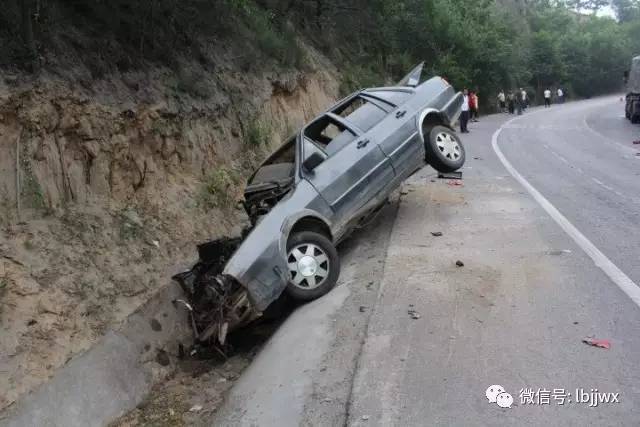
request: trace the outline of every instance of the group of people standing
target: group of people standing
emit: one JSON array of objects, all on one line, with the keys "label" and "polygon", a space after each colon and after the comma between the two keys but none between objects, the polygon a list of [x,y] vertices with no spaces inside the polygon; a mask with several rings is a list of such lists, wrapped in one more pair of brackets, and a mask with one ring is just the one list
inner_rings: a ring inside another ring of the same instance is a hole
[{"label": "group of people standing", "polygon": [[[510,91],[506,96],[504,91],[500,91],[497,97],[499,110],[505,113],[514,114],[517,112],[518,115],[522,114],[530,106],[530,99],[527,92],[524,88],[521,88],[517,91]],[[544,98],[545,108],[551,107],[552,101],[552,91],[547,88],[543,92]],[[564,91],[559,87],[556,92],[556,101],[561,104],[564,103]]]},{"label": "group of people standing", "polygon": [[497,96],[499,112],[500,111],[504,113],[515,114],[517,110],[518,116],[528,108],[530,100],[527,91],[523,88],[521,88],[517,91],[512,90],[507,94],[501,90]]},{"label": "group of people standing", "polygon": [[[544,90],[544,94],[545,108],[549,108],[551,106],[552,100],[552,91],[548,88]],[[561,87],[556,90],[557,99],[556,97],[558,103],[560,104],[564,103],[564,92]]]},{"label": "group of people standing", "polygon": [[[498,94],[497,98],[499,111],[505,113],[521,115],[530,106],[530,99],[528,93],[523,87],[518,90],[511,90],[507,95],[502,89]],[[477,91],[469,91],[466,87],[463,91],[464,98],[459,121],[461,133],[469,133],[468,126],[469,122],[479,122],[479,100]],[[552,91],[548,88],[543,91],[545,108],[549,108],[552,103]],[[562,87],[556,90],[556,101],[560,104],[564,103],[565,97]]]},{"label": "group of people standing", "polygon": [[463,91],[463,103],[461,111],[460,120],[460,129],[461,133],[469,133],[468,126],[468,122],[479,122],[479,99],[477,91],[469,91],[466,87]]}]

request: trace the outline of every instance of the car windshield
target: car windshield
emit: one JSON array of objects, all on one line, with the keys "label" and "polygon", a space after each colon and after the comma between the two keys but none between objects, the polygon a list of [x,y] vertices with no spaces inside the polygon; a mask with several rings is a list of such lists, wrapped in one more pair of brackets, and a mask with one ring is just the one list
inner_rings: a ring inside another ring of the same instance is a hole
[{"label": "car windshield", "polygon": [[293,136],[266,160],[260,167],[249,181],[249,185],[271,182],[279,182],[293,177],[295,169],[296,136]]}]

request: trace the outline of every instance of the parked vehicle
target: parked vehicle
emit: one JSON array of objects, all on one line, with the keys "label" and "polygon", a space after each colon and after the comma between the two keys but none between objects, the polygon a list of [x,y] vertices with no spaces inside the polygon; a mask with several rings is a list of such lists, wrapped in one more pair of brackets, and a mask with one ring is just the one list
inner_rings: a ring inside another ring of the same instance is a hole
[{"label": "parked vehicle", "polygon": [[630,71],[626,73],[627,87],[627,91],[625,109],[625,115],[627,119],[631,120],[632,123],[640,123],[640,55],[632,59],[632,65]]},{"label": "parked vehicle", "polygon": [[309,301],[324,295],[335,286],[341,270],[336,245],[381,208],[389,196],[405,179],[428,163],[441,172],[450,172],[461,168],[465,161],[465,149],[452,127],[461,112],[463,96],[442,78],[436,76],[420,84],[421,64],[396,86],[361,90],[343,99],[306,125],[262,164],[249,180],[245,192],[245,208],[253,224],[253,228],[236,250],[213,285],[219,295],[247,294],[241,304],[231,303],[240,312],[230,316],[239,321],[264,310],[286,290],[295,299]]}]

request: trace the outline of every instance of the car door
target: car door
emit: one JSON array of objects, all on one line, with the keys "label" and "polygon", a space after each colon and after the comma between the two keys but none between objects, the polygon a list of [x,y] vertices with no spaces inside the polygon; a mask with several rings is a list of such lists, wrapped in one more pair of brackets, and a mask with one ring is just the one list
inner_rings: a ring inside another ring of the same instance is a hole
[{"label": "car door", "polygon": [[307,126],[303,132],[303,159],[306,155],[304,146],[310,144],[320,148],[326,153],[326,159],[311,171],[303,170],[304,177],[308,180],[326,201],[334,212],[336,225],[341,226],[353,220],[362,210],[384,184],[393,179],[394,173],[389,160],[376,142],[371,139],[367,133],[348,123],[341,117],[332,113],[328,113]]},{"label": "car door", "polygon": [[373,101],[382,102],[390,108],[390,113],[375,128],[371,130],[374,136],[378,141],[383,152],[389,157],[398,181],[403,180],[424,164],[424,148],[416,125],[415,112],[409,101],[413,95],[413,91],[409,89],[397,89],[374,89],[363,92],[362,96]]}]

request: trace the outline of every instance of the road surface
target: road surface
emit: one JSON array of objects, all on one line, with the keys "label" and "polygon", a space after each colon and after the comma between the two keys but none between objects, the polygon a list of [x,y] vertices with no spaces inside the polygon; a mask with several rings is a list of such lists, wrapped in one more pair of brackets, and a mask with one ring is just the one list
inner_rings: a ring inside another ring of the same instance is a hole
[{"label": "road surface", "polygon": [[[347,255],[352,271],[336,291],[296,314],[285,325],[287,333],[276,335],[228,398],[227,405],[212,418],[216,425],[347,425],[352,426],[497,425],[640,425],[640,298],[640,228],[637,224],[640,210],[640,160],[631,141],[638,138],[640,127],[625,122],[619,98],[609,97],[530,111],[521,117],[490,116],[471,126],[471,134],[464,136],[467,152],[463,187],[436,178],[433,170],[425,167],[405,185],[388,240],[361,251],[351,247]],[[512,408],[502,408],[486,399],[485,392],[492,385],[501,385],[514,399]],[[591,397],[592,388],[616,403],[577,402],[576,394]],[[591,347],[581,341],[586,337],[608,339],[611,349]],[[365,280],[370,264],[379,268]],[[378,292],[362,292],[367,286]],[[388,219],[379,224],[390,228]]]}]

